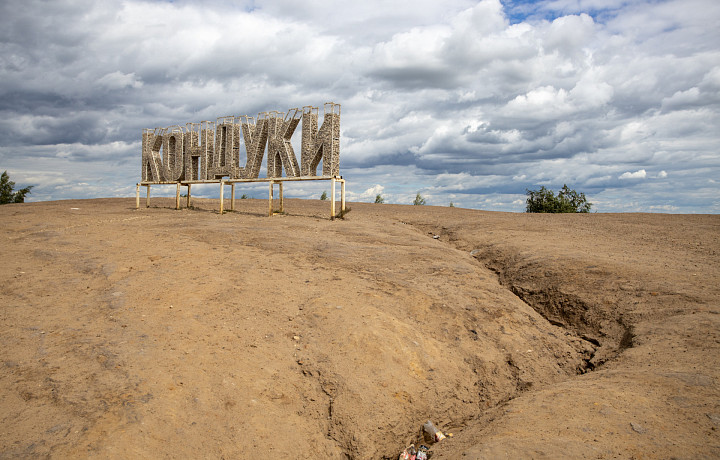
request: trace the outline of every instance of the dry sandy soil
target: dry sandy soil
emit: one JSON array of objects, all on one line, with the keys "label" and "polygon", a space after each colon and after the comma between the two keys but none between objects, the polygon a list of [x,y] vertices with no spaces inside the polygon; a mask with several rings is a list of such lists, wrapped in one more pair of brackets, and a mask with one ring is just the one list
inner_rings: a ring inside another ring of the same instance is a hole
[{"label": "dry sandy soil", "polygon": [[351,203],[346,219],[329,221],[327,201],[286,200],[286,215],[265,217],[266,200],[238,200],[236,212],[217,214],[218,200],[195,200],[193,209],[174,210],[174,199],[155,198],[150,209],[134,210],[135,199],[107,199],[20,204],[0,206],[0,279],[0,458],[395,458],[409,442],[419,442],[421,425],[428,419],[454,436],[432,446],[433,458],[720,458],[720,216],[639,214],[536,215],[488,212],[448,208]]}]

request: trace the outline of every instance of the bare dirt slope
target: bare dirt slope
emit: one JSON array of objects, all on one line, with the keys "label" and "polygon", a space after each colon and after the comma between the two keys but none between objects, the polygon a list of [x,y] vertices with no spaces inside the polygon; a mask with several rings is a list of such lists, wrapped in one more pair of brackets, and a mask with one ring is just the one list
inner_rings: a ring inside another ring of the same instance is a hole
[{"label": "bare dirt slope", "polygon": [[720,263],[720,216],[619,214],[527,215],[420,206],[353,204],[345,220],[327,221],[328,202],[286,200],[287,215],[265,218],[266,200],[238,200],[236,212],[218,215],[216,200],[194,200],[195,209],[173,210],[174,199],[154,199],[150,209],[135,210],[133,199],[103,199],[0,206],[0,279],[0,458],[31,457],[176,458],[395,458],[406,444],[419,441],[419,429],[427,419],[456,436],[433,446],[434,458],[720,458]]}]

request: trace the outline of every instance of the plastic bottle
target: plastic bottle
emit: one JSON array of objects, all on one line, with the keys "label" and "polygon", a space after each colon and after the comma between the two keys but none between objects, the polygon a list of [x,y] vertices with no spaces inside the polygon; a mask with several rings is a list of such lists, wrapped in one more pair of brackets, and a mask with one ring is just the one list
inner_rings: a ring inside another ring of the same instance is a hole
[{"label": "plastic bottle", "polygon": [[436,428],[429,419],[423,426],[423,430],[425,439],[430,442],[438,442],[445,438],[444,434]]}]

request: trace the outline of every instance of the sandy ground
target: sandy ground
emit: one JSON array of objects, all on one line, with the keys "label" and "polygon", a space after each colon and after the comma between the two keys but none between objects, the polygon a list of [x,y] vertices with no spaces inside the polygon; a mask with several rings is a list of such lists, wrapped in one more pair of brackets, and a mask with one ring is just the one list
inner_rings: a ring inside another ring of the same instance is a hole
[{"label": "sandy ground", "polygon": [[105,199],[1,205],[0,324],[0,458],[395,458],[407,444],[420,441],[422,423],[429,419],[453,437],[431,446],[434,458],[720,458],[720,216],[638,214],[538,215],[499,213],[448,208],[351,203],[346,219],[329,221],[327,201],[286,200],[286,214],[267,218],[265,200],[238,200],[235,213],[217,214],[218,200],[194,200],[194,209],[174,210],[174,199],[154,198],[150,209],[134,210],[135,199]]}]

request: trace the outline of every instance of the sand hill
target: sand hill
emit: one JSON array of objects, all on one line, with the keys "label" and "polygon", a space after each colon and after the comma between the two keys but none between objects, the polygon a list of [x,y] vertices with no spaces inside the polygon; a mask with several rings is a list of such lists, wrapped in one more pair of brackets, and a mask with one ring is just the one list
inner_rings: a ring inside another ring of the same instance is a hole
[{"label": "sand hill", "polygon": [[720,458],[720,216],[641,214],[529,215],[446,208],[353,203],[345,220],[328,221],[326,202],[286,199],[286,215],[265,218],[266,200],[238,200],[235,212],[218,215],[216,200],[194,200],[194,209],[173,210],[174,199],[154,199],[150,209],[134,210],[134,198],[46,202],[1,206],[0,323],[0,458],[73,457],[112,458],[395,458],[408,443],[419,441],[422,424],[428,419],[454,436],[432,446],[433,458]]}]

